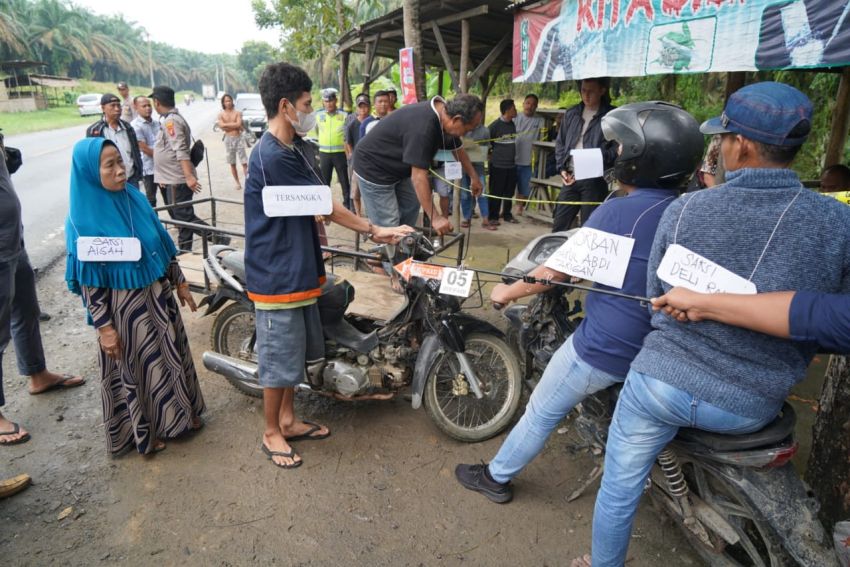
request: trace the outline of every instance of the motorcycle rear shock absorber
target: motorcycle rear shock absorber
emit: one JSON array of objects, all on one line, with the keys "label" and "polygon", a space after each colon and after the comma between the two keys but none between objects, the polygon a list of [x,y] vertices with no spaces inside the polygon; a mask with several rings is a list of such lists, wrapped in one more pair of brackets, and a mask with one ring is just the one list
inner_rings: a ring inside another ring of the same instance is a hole
[{"label": "motorcycle rear shock absorber", "polygon": [[684,498],[688,495],[689,489],[677,457],[675,453],[669,449],[664,449],[657,457],[658,462],[664,474],[670,495],[680,499]]}]

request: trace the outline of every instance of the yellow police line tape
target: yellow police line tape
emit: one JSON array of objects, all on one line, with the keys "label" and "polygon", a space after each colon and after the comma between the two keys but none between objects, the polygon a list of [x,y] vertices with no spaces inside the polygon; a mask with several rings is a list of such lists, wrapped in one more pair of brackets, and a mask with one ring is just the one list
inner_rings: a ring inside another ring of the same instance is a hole
[{"label": "yellow police line tape", "polygon": [[840,202],[850,205],[850,191],[842,191],[840,192],[823,193],[825,195],[834,198]]},{"label": "yellow police line tape", "polygon": [[[480,145],[481,144],[495,142],[517,138],[527,133],[536,131],[532,128],[511,134],[507,134],[502,136],[498,138],[493,138],[481,140],[472,140],[472,143]],[[544,133],[548,131],[548,127],[544,127],[537,129],[540,133]]]},{"label": "yellow police line tape", "polygon": [[[576,205],[600,205],[604,202],[565,201],[535,200],[520,197],[516,197],[517,203],[525,205],[532,204]],[[428,171],[435,177],[443,181],[452,187],[455,187],[463,191],[471,193],[473,192],[469,189],[465,188],[445,178],[432,169]],[[505,197],[486,194],[485,196],[489,199],[496,199],[510,201],[516,199],[513,197]]]}]

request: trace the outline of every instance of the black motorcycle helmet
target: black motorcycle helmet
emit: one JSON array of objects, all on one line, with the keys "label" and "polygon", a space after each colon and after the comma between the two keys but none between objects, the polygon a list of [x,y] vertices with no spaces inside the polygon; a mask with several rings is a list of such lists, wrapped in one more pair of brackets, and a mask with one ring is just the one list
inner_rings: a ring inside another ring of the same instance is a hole
[{"label": "black motorcycle helmet", "polygon": [[610,111],[602,118],[601,127],[606,140],[620,143],[621,151],[614,164],[614,175],[617,180],[628,185],[647,188],[679,189],[685,186],[695,171],[702,157],[705,139],[699,130],[699,123],[688,112],[673,104],[660,101],[651,101],[624,105]]}]

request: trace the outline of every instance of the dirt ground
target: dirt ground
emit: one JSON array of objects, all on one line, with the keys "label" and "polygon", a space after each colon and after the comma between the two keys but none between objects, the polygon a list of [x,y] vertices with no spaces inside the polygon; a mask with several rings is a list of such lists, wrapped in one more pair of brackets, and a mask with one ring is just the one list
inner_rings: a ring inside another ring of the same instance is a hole
[{"label": "dirt ground", "polygon": [[[18,377],[11,347],[2,361],[8,402],[3,412],[29,429],[33,440],[23,445],[0,448],[0,478],[27,472],[35,484],[20,495],[0,501],[0,562],[4,565],[87,565],[116,563],[130,565],[562,565],[589,549],[594,490],[572,504],[564,499],[593,465],[589,457],[569,453],[570,434],[554,434],[543,452],[516,481],[515,502],[500,506],[461,488],[453,478],[454,465],[491,459],[505,435],[474,446],[456,442],[441,434],[422,411],[413,411],[406,401],[344,403],[300,396],[297,405],[302,415],[328,424],[334,433],[328,440],[295,444],[306,464],[290,472],[272,467],[260,450],[262,420],[261,401],[244,396],[201,365],[201,355],[209,344],[210,319],[183,310],[207,407],[205,429],[185,440],[171,441],[165,451],[147,459],[133,453],[115,460],[105,454],[95,335],[86,324],[80,300],[65,290],[63,259],[41,272],[37,287],[43,307],[53,318],[41,327],[50,369],[84,374],[89,382],[82,388],[35,397],[27,395],[25,378]],[[645,501],[639,512],[630,549],[630,566],[700,564],[682,536]],[[549,229],[525,219],[492,234],[474,227],[468,264],[497,269],[532,237]],[[232,187],[219,138],[210,134],[205,140],[209,149],[215,195],[242,198]],[[482,315],[499,322],[499,316],[486,307]],[[222,214],[237,222],[242,211]]]}]

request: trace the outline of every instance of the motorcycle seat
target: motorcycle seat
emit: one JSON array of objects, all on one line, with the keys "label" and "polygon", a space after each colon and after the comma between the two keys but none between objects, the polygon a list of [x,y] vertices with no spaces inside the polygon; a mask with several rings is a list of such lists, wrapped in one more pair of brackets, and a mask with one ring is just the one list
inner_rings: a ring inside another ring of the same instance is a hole
[{"label": "motorcycle seat", "polygon": [[242,282],[245,282],[245,267],[244,250],[237,250],[225,255],[220,259],[222,266],[234,273],[236,278]]},{"label": "motorcycle seat", "polygon": [[717,452],[736,451],[758,448],[777,444],[783,441],[793,434],[796,422],[796,414],[792,406],[785,402],[778,416],[761,430],[751,433],[736,435],[719,434],[692,428],[680,428],[675,440],[693,443],[697,443]]}]

